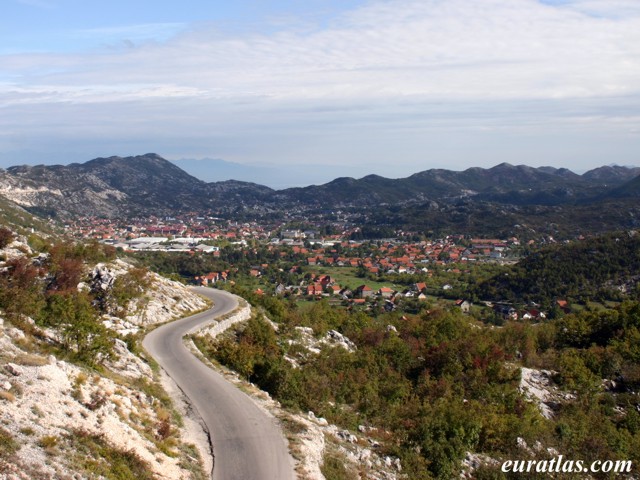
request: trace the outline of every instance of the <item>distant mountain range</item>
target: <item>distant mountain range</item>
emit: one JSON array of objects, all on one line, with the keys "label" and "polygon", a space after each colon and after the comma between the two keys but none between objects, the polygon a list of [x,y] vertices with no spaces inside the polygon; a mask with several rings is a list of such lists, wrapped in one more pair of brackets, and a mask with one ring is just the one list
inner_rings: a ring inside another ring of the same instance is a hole
[{"label": "distant mountain range", "polygon": [[343,176],[323,185],[276,190],[253,183],[230,180],[208,183],[191,176],[173,163],[153,153],[140,156],[99,158],[80,164],[45,166],[16,166],[0,171],[0,195],[35,213],[66,218],[91,215],[112,217],[160,215],[191,211],[245,212],[253,211],[259,214],[310,209],[367,208],[378,206],[411,206],[436,203],[445,205],[462,201],[481,202],[509,205],[552,205],[585,204],[611,199],[632,198],[640,196],[640,167],[604,166],[579,175],[564,168],[516,166],[504,163],[488,169],[472,168],[459,172],[433,168],[401,179],[392,179],[371,175],[358,179]]}]

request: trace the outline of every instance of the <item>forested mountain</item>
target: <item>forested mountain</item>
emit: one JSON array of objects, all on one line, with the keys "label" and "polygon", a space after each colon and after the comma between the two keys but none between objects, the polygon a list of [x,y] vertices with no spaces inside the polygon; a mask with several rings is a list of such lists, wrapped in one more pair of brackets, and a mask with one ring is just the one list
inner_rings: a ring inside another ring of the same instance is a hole
[{"label": "forested mountain", "polygon": [[[12,167],[0,173],[0,194],[36,213],[65,218],[81,215],[94,215],[115,217],[172,214],[182,212],[211,210],[220,214],[257,216],[318,210],[345,209],[368,211],[383,210],[389,223],[401,224],[401,216],[407,212],[418,222],[427,218],[429,210],[439,210],[445,219],[454,218],[457,205],[463,205],[474,215],[486,208],[495,212],[504,207],[508,209],[522,207],[552,207],[589,205],[591,210],[598,211],[599,206],[612,199],[620,201],[635,197],[638,190],[634,177],[640,169],[628,167],[602,167],[578,176],[569,170],[550,167],[534,168],[522,165],[516,166],[504,163],[488,169],[470,168],[461,172],[437,169],[423,171],[406,178],[394,179],[371,175],[358,179],[343,177],[322,185],[275,190],[252,183],[233,181],[206,183],[188,174],[170,162],[155,154],[139,156],[99,158],[82,164]],[[632,226],[628,222],[616,225],[620,229]],[[457,228],[465,225],[455,223]]]},{"label": "forested mountain", "polygon": [[609,299],[638,298],[640,294],[638,289],[640,278],[640,233],[634,231],[612,233],[567,244],[554,245],[533,252],[507,271],[501,273],[478,286],[479,296],[499,300],[542,303],[548,306],[555,299],[567,299],[578,301]]}]

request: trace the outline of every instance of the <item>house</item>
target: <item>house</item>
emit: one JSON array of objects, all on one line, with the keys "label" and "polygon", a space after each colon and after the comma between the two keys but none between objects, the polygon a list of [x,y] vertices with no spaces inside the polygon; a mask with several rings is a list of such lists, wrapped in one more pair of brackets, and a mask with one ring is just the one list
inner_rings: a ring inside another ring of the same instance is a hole
[{"label": "house", "polygon": [[463,313],[469,313],[472,304],[469,301],[461,299],[459,299],[454,303],[460,308]]},{"label": "house", "polygon": [[362,285],[356,288],[356,296],[360,297],[361,298],[367,298],[373,296],[374,292],[372,288],[366,285]]},{"label": "house", "polygon": [[323,289],[322,285],[318,284],[314,284],[312,285],[308,285],[307,288],[307,295],[312,296],[317,296],[322,294],[323,293]]},{"label": "house", "polygon": [[282,230],[281,234],[281,238],[286,239],[292,239],[305,238],[305,235],[299,230]]},{"label": "house", "polygon": [[393,296],[394,290],[388,287],[383,287],[378,290],[378,295],[382,296],[384,298],[390,298]]},{"label": "house", "polygon": [[201,285],[206,286],[211,285],[209,284],[214,284],[219,281],[226,281],[227,273],[225,272],[212,272],[202,276],[194,276],[194,280]]},{"label": "house", "polygon": [[518,320],[519,316],[515,308],[509,305],[501,304],[494,304],[494,311],[505,319]]},{"label": "house", "polygon": [[425,292],[427,287],[426,284],[427,283],[421,282],[414,284],[413,288],[415,292]]}]

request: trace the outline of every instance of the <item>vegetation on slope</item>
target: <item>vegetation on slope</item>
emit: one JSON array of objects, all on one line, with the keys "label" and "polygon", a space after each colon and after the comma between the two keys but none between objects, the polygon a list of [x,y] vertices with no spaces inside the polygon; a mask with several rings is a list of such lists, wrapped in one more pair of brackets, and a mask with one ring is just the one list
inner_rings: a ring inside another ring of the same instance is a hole
[{"label": "vegetation on slope", "polygon": [[[157,465],[150,459],[182,458],[179,466],[169,466],[196,479],[205,477],[196,448],[182,444],[177,426],[181,420],[171,405],[171,400],[158,384],[150,380],[151,369],[145,371],[143,362],[126,351],[123,343],[116,343],[117,333],[105,326],[103,314],[126,315],[126,305],[148,292],[150,286],[146,269],[133,268],[114,279],[107,289],[89,273],[97,263],[114,260],[115,249],[93,242],[73,244],[51,236],[52,243],[32,233],[27,246],[25,237],[6,227],[0,225],[0,306],[0,335],[4,343],[0,353],[0,375],[3,379],[0,391],[0,402],[6,414],[3,421],[11,430],[0,428],[0,475],[20,471],[22,478],[54,478],[52,471],[60,472],[56,479],[78,474],[117,480],[157,478]],[[46,397],[47,407],[61,414],[62,419],[44,413],[38,406],[43,391],[54,392]],[[112,436],[121,427],[134,438],[125,447]],[[136,350],[136,337],[130,335],[123,338],[132,353]],[[53,460],[45,466],[39,463],[42,451]],[[55,374],[33,372],[31,367],[52,369]],[[63,385],[68,379],[73,383],[71,391]],[[94,424],[90,415],[99,415],[100,421]],[[98,431],[103,420],[109,430]],[[25,414],[33,403],[32,418]],[[35,383],[28,376],[36,374],[39,382]],[[74,364],[59,362],[55,359],[65,359]],[[35,438],[35,431],[44,435]],[[126,369],[118,362],[125,361]]]},{"label": "vegetation on slope", "polygon": [[548,307],[557,299],[585,302],[589,300],[621,300],[625,298],[638,298],[638,286],[640,267],[640,236],[633,232],[616,232],[566,244],[550,246],[534,252],[509,269],[480,284],[478,288],[478,295],[482,298],[526,302],[536,302]]},{"label": "vegetation on slope", "polygon": [[[373,318],[361,312],[350,312],[319,301],[303,309],[277,298],[253,296],[248,292],[241,292],[262,308],[278,324],[278,333],[260,317],[255,317],[233,335],[214,342],[206,336],[198,339],[199,347],[208,355],[233,368],[293,410],[312,411],[345,428],[355,429],[360,425],[372,426],[386,453],[401,457],[404,471],[413,479],[449,479],[457,476],[466,451],[482,453],[498,459],[549,458],[548,447],[574,459],[629,459],[640,462],[640,435],[637,391],[640,386],[639,351],[640,304],[628,303],[615,310],[569,316],[542,324],[508,323],[501,329],[483,327],[457,310],[434,309],[415,315],[384,314]],[[554,406],[554,420],[544,419],[535,404],[528,402],[520,392],[520,366],[555,370],[556,387],[567,392],[567,399]],[[300,344],[298,327],[311,327],[318,338],[333,328],[354,341],[356,350],[325,346],[316,355]],[[487,464],[477,472],[477,478],[511,478]],[[543,445],[539,450],[527,451],[518,446],[520,437],[529,445]],[[603,388],[603,379],[615,379],[615,389]]]}]

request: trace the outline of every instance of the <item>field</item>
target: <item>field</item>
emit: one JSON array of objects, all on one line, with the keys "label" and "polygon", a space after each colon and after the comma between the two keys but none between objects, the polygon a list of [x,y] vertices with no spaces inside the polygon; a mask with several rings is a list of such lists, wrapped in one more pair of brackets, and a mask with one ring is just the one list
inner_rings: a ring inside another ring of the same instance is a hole
[{"label": "field", "polygon": [[343,287],[349,287],[350,289],[354,289],[361,285],[365,284],[370,287],[375,291],[383,287],[389,287],[395,290],[404,290],[406,286],[394,284],[393,283],[372,281],[368,279],[358,277],[356,274],[356,269],[352,267],[322,267],[317,270],[318,273],[323,274],[330,275],[336,283]]}]

